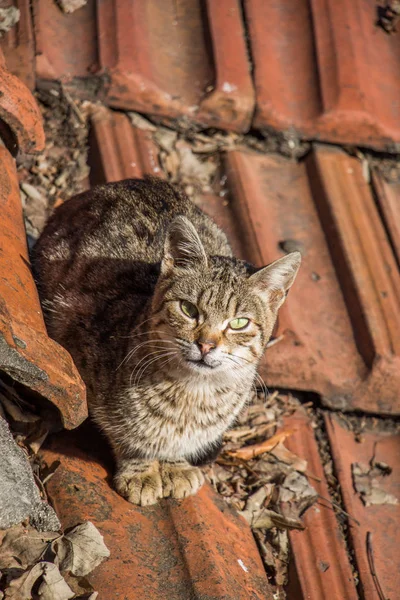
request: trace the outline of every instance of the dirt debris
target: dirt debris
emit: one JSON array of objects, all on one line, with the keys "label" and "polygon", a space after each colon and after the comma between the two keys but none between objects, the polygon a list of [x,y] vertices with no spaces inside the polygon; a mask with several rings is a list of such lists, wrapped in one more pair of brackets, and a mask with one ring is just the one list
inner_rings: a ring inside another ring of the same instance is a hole
[{"label": "dirt debris", "polygon": [[388,504],[398,504],[398,498],[384,490],[383,486],[384,478],[391,474],[392,470],[390,466],[385,463],[377,462],[372,458],[369,465],[358,463],[352,463],[352,473],[354,488],[359,494],[365,506]]},{"label": "dirt debris", "polygon": [[68,93],[61,85],[54,84],[48,88],[37,92],[37,100],[43,116],[46,139],[45,150],[37,156],[19,155],[17,159],[17,165],[26,230],[32,241],[37,239],[53,207],[57,203],[88,188],[89,168],[87,164],[89,117],[92,107],[90,103],[73,100]]},{"label": "dirt debris", "polygon": [[277,597],[284,598],[283,587],[287,581],[287,572],[289,560],[289,543],[287,533],[289,529],[304,529],[301,517],[304,513],[317,499],[317,494],[305,474],[307,464],[304,458],[296,456],[285,447],[284,441],[292,432],[282,428],[282,418],[293,413],[301,404],[295,397],[274,392],[269,396],[259,393],[239,418],[235,426],[225,434],[222,453],[213,466],[208,468],[206,475],[220,495],[222,495],[227,503],[235,507],[251,526],[258,545],[271,583],[276,589]]},{"label": "dirt debris", "polygon": [[385,1],[378,1],[377,12],[377,18],[376,25],[381,28],[387,33],[390,34],[394,33],[398,31],[397,26],[399,22],[400,18],[400,0],[393,0]]}]

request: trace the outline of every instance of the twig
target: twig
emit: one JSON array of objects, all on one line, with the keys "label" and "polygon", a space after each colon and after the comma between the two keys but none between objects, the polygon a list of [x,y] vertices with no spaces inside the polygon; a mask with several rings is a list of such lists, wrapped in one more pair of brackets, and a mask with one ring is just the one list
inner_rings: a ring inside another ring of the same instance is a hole
[{"label": "twig", "polygon": [[340,512],[346,516],[351,520],[352,520],[359,526],[360,526],[360,522],[354,517],[352,516],[348,513],[338,504],[334,501],[319,494],[318,493],[318,498],[330,503],[334,507]]},{"label": "twig", "polygon": [[258,477],[258,473],[253,470],[243,459],[239,459],[239,458],[231,460],[225,460],[221,457],[219,457],[216,461],[217,464],[225,466],[234,467],[244,467],[249,473]]},{"label": "twig", "polygon": [[320,478],[315,475],[314,475],[307,471],[305,471],[304,474],[307,477],[318,482],[320,482],[322,481],[321,478]]},{"label": "twig", "polygon": [[379,581],[375,568],[374,562],[374,558],[372,546],[372,533],[367,531],[366,540],[366,546],[369,566],[370,570],[376,589],[379,596],[380,600],[389,600],[384,593]]},{"label": "twig", "polygon": [[76,104],[73,99],[65,88],[63,84],[61,82],[61,87],[64,98],[65,98],[75,114],[78,118],[81,123],[81,124],[85,124],[85,119],[83,115]]}]

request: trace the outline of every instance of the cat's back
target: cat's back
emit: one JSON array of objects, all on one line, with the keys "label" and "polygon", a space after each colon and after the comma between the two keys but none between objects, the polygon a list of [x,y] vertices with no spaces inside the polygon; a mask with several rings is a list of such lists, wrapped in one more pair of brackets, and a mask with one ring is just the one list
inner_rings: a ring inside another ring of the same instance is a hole
[{"label": "cat's back", "polygon": [[176,215],[185,215],[192,221],[199,233],[208,253],[215,254],[230,255],[229,245],[223,232],[182,193],[170,184],[157,178],[131,179],[95,187],[88,191],[72,198],[59,207],[49,220],[35,250],[35,257],[49,261],[69,260],[73,257],[130,259],[152,263],[158,262],[161,258],[164,238],[163,234],[168,224]]}]

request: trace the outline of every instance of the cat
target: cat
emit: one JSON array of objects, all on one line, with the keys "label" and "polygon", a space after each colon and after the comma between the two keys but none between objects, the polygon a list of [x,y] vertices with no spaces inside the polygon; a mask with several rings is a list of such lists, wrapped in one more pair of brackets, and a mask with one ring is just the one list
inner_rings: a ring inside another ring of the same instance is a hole
[{"label": "cat", "polygon": [[68,200],[54,211],[33,250],[32,262],[49,334],[69,351],[86,385],[90,414],[109,439],[116,461],[114,483],[117,491],[131,502],[144,506],[153,504],[163,497],[182,498],[197,492],[204,480],[200,465],[212,461],[219,452],[223,435],[253,395],[257,368],[271,335],[278,312],[296,276],[301,260],[300,252],[293,252],[260,269],[234,257],[223,231],[179,190],[160,178],[126,180],[95,187]]}]

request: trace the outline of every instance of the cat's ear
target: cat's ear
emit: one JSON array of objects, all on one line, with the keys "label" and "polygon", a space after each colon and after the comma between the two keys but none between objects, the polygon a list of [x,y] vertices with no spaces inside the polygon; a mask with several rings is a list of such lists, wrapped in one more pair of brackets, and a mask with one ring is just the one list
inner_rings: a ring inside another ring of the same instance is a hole
[{"label": "cat's ear", "polygon": [[292,252],[258,271],[249,278],[249,282],[253,290],[257,293],[276,310],[283,304],[287,294],[295,279],[301,263],[301,254],[298,252]]},{"label": "cat's ear", "polygon": [[167,273],[174,268],[184,268],[196,267],[205,268],[207,265],[207,259],[205,251],[196,229],[190,221],[184,216],[178,216],[172,222],[168,228],[164,247],[164,255],[161,266],[161,270],[163,274]]}]

